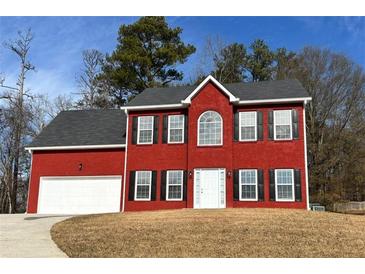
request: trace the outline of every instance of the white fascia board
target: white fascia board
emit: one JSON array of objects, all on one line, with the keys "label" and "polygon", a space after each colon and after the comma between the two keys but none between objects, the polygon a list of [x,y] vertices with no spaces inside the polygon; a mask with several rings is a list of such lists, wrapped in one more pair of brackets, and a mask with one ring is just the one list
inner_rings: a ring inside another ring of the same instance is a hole
[{"label": "white fascia board", "polygon": [[145,110],[162,109],[174,109],[186,107],[186,104],[181,103],[179,104],[172,104],[154,105],[136,106],[125,106],[120,108],[120,109],[125,111],[127,110],[131,111],[136,110]]},{"label": "white fascia board", "polygon": [[220,89],[229,97],[229,101],[235,103],[239,101],[239,99],[230,92],[220,83],[212,76],[210,75],[206,77],[205,80],[200,83],[190,94],[187,98],[181,101],[184,104],[191,104],[191,100],[203,87],[205,85],[210,81],[211,81]]},{"label": "white fascia board", "polygon": [[238,102],[238,105],[244,105],[261,104],[280,103],[284,103],[299,102],[307,102],[311,100],[313,98],[309,97],[299,97],[297,98],[289,98],[275,99],[271,99],[253,100],[243,100]]},{"label": "white fascia board", "polygon": [[70,146],[55,146],[35,147],[27,147],[24,149],[30,151],[41,150],[68,150],[87,149],[95,149],[114,148],[124,148],[125,146],[125,144],[113,144],[109,145],[90,145]]}]

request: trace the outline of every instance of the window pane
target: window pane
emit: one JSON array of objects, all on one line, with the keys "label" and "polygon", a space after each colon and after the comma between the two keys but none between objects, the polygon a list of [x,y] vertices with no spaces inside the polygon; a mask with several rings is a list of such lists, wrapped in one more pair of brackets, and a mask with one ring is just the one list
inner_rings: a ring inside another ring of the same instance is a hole
[{"label": "window pane", "polygon": [[277,125],[276,128],[276,139],[286,139],[290,138],[290,126],[288,125]]},{"label": "window pane", "polygon": [[278,184],[282,184],[291,185],[292,183],[292,171],[290,170],[277,170],[277,182]]},{"label": "window pane", "polygon": [[256,186],[257,182],[256,177],[256,170],[240,170],[241,199],[256,199]]},{"label": "window pane", "polygon": [[256,197],[256,186],[254,185],[243,185],[241,186],[242,188],[241,192],[242,196],[242,199],[255,199]]},{"label": "window pane", "polygon": [[149,199],[149,186],[147,185],[138,185],[137,188],[136,198],[139,199]]},{"label": "window pane", "polygon": [[206,111],[201,117],[199,121],[199,137],[198,144],[203,145],[210,145],[221,144],[222,142],[221,138],[222,130],[222,121],[221,117],[217,112],[211,111]]},{"label": "window pane", "polygon": [[168,199],[181,199],[181,186],[171,185],[170,185],[168,189]]},{"label": "window pane", "polygon": [[293,186],[287,185],[278,185],[277,190],[278,191],[277,195],[278,199],[291,199],[293,198],[292,187]]},{"label": "window pane", "polygon": [[152,130],[140,130],[139,137],[139,142],[142,143],[148,143],[152,141]]},{"label": "window pane", "polygon": [[168,199],[181,199],[182,197],[183,174],[183,171],[179,170],[175,171],[167,171],[167,195]]},{"label": "window pane", "polygon": [[254,126],[252,127],[241,127],[241,140],[251,140],[256,138],[255,133],[256,131]]}]

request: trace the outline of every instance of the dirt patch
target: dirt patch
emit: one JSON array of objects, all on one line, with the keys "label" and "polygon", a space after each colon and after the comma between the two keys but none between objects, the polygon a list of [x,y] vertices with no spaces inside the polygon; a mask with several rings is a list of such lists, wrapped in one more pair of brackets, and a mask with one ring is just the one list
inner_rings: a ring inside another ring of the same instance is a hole
[{"label": "dirt patch", "polygon": [[310,212],[302,210],[272,209],[244,209],[200,210],[185,209],[179,210],[95,215],[71,218],[54,225],[51,230],[52,238],[63,251],[70,257],[365,257],[365,217],[324,212]]}]

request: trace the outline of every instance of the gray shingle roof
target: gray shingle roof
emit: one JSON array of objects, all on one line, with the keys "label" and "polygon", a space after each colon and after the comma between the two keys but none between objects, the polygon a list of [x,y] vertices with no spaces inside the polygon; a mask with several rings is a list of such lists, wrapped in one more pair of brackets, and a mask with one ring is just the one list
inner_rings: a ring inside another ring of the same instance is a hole
[{"label": "gray shingle roof", "polygon": [[80,110],[64,111],[58,114],[54,120],[46,127],[41,132],[28,147],[62,146],[100,145],[125,144],[126,117],[123,111],[116,109],[112,109],[108,110]]},{"label": "gray shingle roof", "polygon": [[[287,80],[265,81],[250,83],[240,83],[224,84],[225,88],[241,100],[251,100],[274,99],[293,98],[310,97],[298,80],[292,79]],[[127,104],[127,106],[142,106],[151,105],[174,104],[180,103],[198,86],[183,86],[179,87],[153,88],[146,89]]]}]

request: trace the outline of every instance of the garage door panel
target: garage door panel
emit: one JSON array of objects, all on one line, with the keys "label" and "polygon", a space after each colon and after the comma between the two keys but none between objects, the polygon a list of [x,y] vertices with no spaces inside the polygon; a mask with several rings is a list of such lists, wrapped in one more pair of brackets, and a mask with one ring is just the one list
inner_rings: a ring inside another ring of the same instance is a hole
[{"label": "garage door panel", "polygon": [[42,177],[40,183],[40,189],[38,203],[38,213],[49,214],[82,214],[95,213],[120,212],[121,185],[121,177],[66,177],[52,178]]}]

